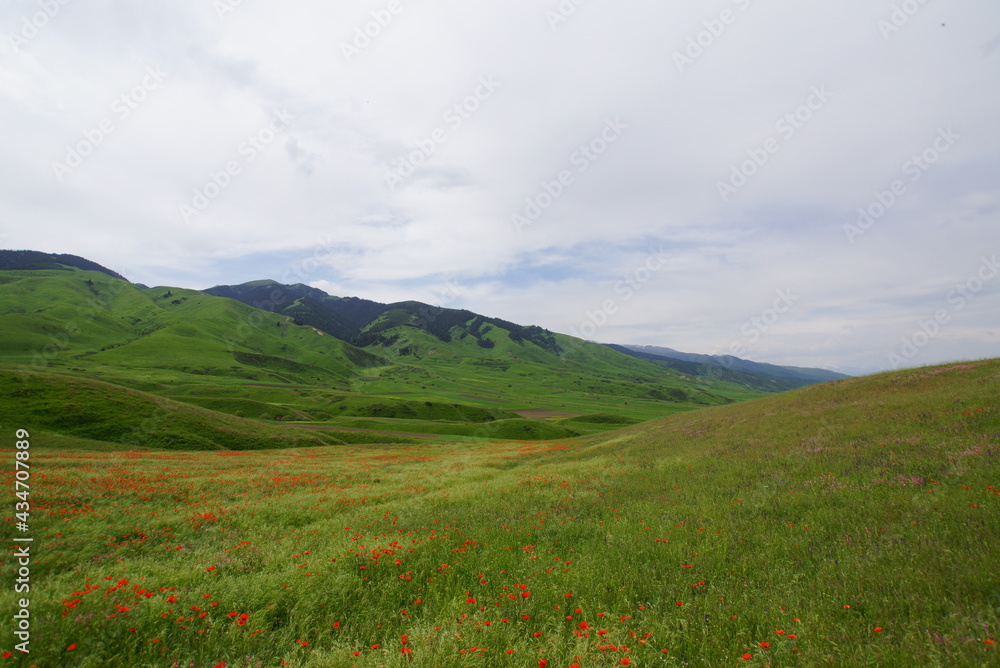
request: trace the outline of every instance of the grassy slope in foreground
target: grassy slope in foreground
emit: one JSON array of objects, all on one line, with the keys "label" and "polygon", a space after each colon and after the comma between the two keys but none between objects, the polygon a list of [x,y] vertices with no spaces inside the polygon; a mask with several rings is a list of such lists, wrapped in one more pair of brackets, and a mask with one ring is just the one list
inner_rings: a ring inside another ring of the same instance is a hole
[{"label": "grassy slope in foreground", "polygon": [[[33,494],[32,663],[75,666],[256,665],[301,668],[486,666],[506,668],[627,665],[640,666],[996,666],[1000,618],[1000,420],[1000,359],[841,381],[733,406],[711,408],[561,444],[427,444],[242,453],[99,453],[60,449],[39,437],[31,447],[32,475],[44,481]],[[0,591],[1,609],[15,609],[10,588]]]}]

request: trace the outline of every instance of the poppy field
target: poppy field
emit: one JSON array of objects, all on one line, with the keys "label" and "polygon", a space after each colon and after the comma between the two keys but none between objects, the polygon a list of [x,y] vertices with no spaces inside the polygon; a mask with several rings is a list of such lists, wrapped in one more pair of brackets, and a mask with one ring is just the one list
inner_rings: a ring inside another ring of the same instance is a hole
[{"label": "poppy field", "polygon": [[[1000,361],[993,360],[840,381],[730,406],[710,408],[568,440],[341,445],[280,450],[192,452],[95,448],[35,432],[31,442],[31,638],[29,654],[12,651],[16,640],[5,622],[0,666],[151,666],[167,668],[476,666],[565,668],[599,666],[984,666],[1000,664],[1000,397]],[[9,428],[4,445],[5,526],[13,537],[14,429]],[[4,586],[0,599],[5,621],[17,608],[12,550],[3,557]]]}]

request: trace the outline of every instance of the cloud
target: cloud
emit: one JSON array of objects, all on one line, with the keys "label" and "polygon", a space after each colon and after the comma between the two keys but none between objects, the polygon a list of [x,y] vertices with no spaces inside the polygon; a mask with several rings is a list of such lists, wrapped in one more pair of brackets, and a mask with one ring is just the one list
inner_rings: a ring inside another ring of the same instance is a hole
[{"label": "cloud", "polygon": [[[0,234],[5,246],[82,254],[146,283],[198,286],[280,275],[378,300],[432,299],[450,284],[464,287],[454,305],[560,331],[578,330],[611,299],[618,303],[594,337],[616,342],[657,344],[694,352],[714,352],[738,343],[762,361],[872,369],[888,367],[891,353],[997,248],[1000,89],[995,85],[997,3],[975,0],[956,6],[929,4],[901,17],[890,2],[781,6],[748,0],[716,3],[586,3],[561,13],[557,2],[421,3],[336,5],[311,0],[291,6],[231,1],[221,13],[212,4],[185,0],[160,6],[68,3],[32,29],[37,2],[12,2],[0,8],[0,123],[8,130],[0,135]],[[996,354],[997,283],[989,282],[908,364]],[[752,343],[740,331],[787,287],[802,298]],[[670,258],[626,298],[620,287],[661,246]],[[863,210],[886,198],[896,180],[906,187],[858,236],[848,233]],[[87,154],[60,181],[52,166],[74,152]],[[947,129],[959,136],[947,151],[929,152]],[[150,67],[169,73],[155,88],[142,89]],[[291,116],[286,126],[272,124],[280,112]]]}]

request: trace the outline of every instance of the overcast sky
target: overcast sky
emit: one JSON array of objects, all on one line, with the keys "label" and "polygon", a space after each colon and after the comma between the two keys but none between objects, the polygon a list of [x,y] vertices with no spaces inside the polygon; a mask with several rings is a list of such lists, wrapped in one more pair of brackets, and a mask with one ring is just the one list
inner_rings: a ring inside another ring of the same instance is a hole
[{"label": "overcast sky", "polygon": [[212,0],[136,3],[107,0],[4,0],[0,8],[0,247],[80,254],[146,284],[196,288],[268,278],[381,301],[417,299],[608,342],[662,345],[688,352],[736,354],[754,360],[857,372],[1000,355],[1000,142],[1000,4],[993,0],[686,1],[368,0],[349,3]]}]

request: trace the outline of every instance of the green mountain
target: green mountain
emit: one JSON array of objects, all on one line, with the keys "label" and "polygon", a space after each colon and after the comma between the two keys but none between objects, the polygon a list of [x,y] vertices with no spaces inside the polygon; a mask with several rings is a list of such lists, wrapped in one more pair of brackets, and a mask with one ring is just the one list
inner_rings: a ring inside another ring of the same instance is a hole
[{"label": "green mountain", "polygon": [[[307,287],[260,282],[227,293],[278,311],[265,310],[226,296],[172,287],[141,288],[109,272],[51,263],[42,267],[0,271],[0,367],[25,379],[36,373],[54,373],[99,381],[204,409],[199,418],[209,426],[214,415],[274,424],[279,422],[335,435],[340,441],[392,436],[396,439],[435,435],[459,439],[549,439],[600,431],[656,417],[757,397],[761,393],[733,383],[689,376],[579,339],[460,310],[438,309],[414,302],[384,305],[359,299],[337,299]],[[5,392],[9,416],[27,407]],[[75,389],[60,400],[73,402]],[[63,430],[67,436],[94,437]]]},{"label": "green mountain", "polygon": [[364,299],[335,297],[315,288],[301,284],[284,285],[266,279],[235,286],[219,286],[205,290],[206,294],[232,298],[252,306],[291,317],[298,323],[312,326],[355,345],[391,347],[400,340],[399,327],[415,328],[426,332],[444,344],[471,336],[479,347],[492,349],[496,339],[487,335],[492,328],[503,329],[515,343],[529,342],[548,352],[558,354],[561,348],[552,333],[537,326],[522,326],[503,320],[478,315],[470,311],[437,307],[413,301],[384,304]]},{"label": "green mountain", "polygon": [[99,264],[75,255],[65,254],[54,254],[28,250],[6,251],[0,251],[0,270],[37,270],[44,269],[67,270],[74,268],[92,271],[97,271],[119,279],[126,280],[123,276]]},{"label": "green mountain", "polygon": [[[410,330],[400,328],[414,328],[429,333],[442,344],[471,337],[479,347],[490,349],[496,344],[495,338],[486,334],[492,330],[502,330],[515,342],[527,341],[546,351],[558,354],[562,349],[554,334],[536,326],[525,327],[504,320],[482,316],[466,310],[448,309],[411,301],[387,304],[356,298],[335,297],[304,284],[284,285],[267,279],[238,285],[217,286],[204,291],[209,294],[232,298],[247,304],[293,318],[296,323],[309,325],[356,345],[393,348],[405,355],[420,355],[420,349],[397,345]],[[762,364],[730,356],[715,356],[691,354],[654,346],[623,346],[604,344],[613,350],[689,376],[726,382],[767,393],[779,392],[812,384],[846,378],[843,374],[823,370]]]},{"label": "green mountain", "polygon": [[765,392],[781,392],[810,385],[848,378],[850,376],[823,369],[782,366],[755,362],[728,355],[708,355],[685,353],[665,347],[605,344],[612,349],[637,358],[646,360],[663,367],[672,368],[689,375],[727,381]]}]

